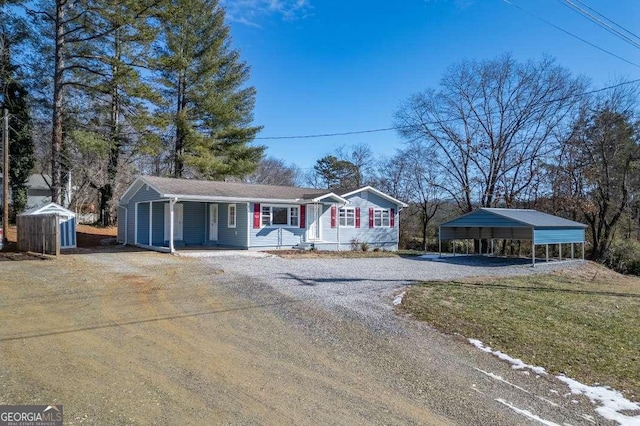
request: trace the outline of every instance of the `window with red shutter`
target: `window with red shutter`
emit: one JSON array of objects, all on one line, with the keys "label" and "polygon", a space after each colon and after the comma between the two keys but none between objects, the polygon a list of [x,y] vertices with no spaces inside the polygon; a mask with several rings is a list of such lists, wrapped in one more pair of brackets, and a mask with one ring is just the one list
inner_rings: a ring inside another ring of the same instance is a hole
[{"label": "window with red shutter", "polygon": [[355,226],[356,228],[360,228],[360,219],[361,221],[360,215],[361,215],[360,211],[360,207],[356,207],[355,210]]},{"label": "window with red shutter", "polygon": [[373,228],[374,226],[374,208],[369,208],[369,228]]},{"label": "window with red shutter", "polygon": [[300,228],[305,228],[306,224],[306,207],[305,205],[301,205],[300,208]]},{"label": "window with red shutter", "polygon": [[390,227],[395,227],[395,209],[391,209],[390,214]]},{"label": "window with red shutter", "polygon": [[331,228],[335,228],[337,220],[336,219],[337,214],[337,210],[336,206],[332,206],[331,209]]}]

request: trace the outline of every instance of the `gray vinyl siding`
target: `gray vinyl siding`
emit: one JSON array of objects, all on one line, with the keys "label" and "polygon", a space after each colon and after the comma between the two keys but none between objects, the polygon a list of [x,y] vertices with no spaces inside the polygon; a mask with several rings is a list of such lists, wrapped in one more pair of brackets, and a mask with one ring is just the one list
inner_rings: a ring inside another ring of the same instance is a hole
[{"label": "gray vinyl siding", "polygon": [[117,242],[121,244],[125,244],[126,234],[126,225],[127,219],[126,221],[127,209],[124,207],[120,206],[118,207],[117,226]]},{"label": "gray vinyl siding", "polygon": [[139,203],[138,206],[137,236],[137,244],[151,245],[149,243],[149,203]]},{"label": "gray vinyl siding", "polygon": [[186,245],[203,245],[205,242],[205,226],[208,225],[207,208],[207,204],[200,202],[183,202],[183,240]]},{"label": "gray vinyl siding", "polygon": [[[340,227],[340,235],[341,249],[346,248],[350,248],[351,241],[366,242],[370,248],[380,248],[390,250],[397,250],[399,234],[399,207],[395,204],[368,191],[357,193],[347,198],[350,202],[345,208],[360,208],[360,228],[352,227]],[[389,226],[371,228],[369,225],[369,208],[389,210],[391,216],[392,208],[394,211],[394,226],[391,228],[391,217]]]},{"label": "gray vinyl siding", "polygon": [[[128,215],[123,215],[122,219],[127,221],[127,244],[135,244],[136,221],[135,206],[137,202],[152,201],[158,200],[160,196],[157,192],[143,184],[140,189],[135,193],[126,206],[128,209]],[[144,219],[146,224],[145,239],[148,244],[148,203],[147,206],[146,215]],[[138,236],[140,236],[140,224],[139,222],[138,227]],[[120,215],[118,217],[118,223],[121,219]],[[138,211],[138,216],[141,216],[140,211]],[[139,204],[139,207],[144,205],[146,204]],[[142,244],[140,240],[137,243]]]},{"label": "gray vinyl siding", "polygon": [[[243,248],[247,248],[247,231],[249,226],[248,217],[247,202],[235,203],[236,207],[236,228],[228,228],[228,203],[219,203],[218,206],[219,215],[218,224],[218,245],[226,247]],[[208,225],[208,217],[207,219],[207,227]]]},{"label": "gray vinyl siding", "polygon": [[152,237],[153,245],[158,246],[162,246],[164,243],[164,208],[165,202],[152,202]]},{"label": "gray vinyl siding", "polygon": [[[276,248],[290,248],[304,241],[306,233],[306,228],[294,227],[265,226],[258,229],[253,229],[253,213],[255,203],[250,203],[250,210],[251,214],[246,214],[246,204],[245,209],[244,219],[247,223],[250,235],[250,248],[261,249]],[[300,207],[300,205],[292,204],[291,206]]]}]

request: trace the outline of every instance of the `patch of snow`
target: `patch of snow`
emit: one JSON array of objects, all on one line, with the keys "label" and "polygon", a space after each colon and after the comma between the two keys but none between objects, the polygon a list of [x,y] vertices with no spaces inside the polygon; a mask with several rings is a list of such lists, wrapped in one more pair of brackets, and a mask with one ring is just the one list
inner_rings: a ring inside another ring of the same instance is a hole
[{"label": "patch of snow", "polygon": [[543,397],[539,396],[537,396],[537,398],[555,407],[561,407],[560,405]]},{"label": "patch of snow", "polygon": [[507,384],[528,394],[531,393],[525,389],[506,380],[502,377],[493,373],[489,372],[483,370],[478,368],[473,368],[476,370],[494,379],[502,382]]},{"label": "patch of snow", "polygon": [[393,303],[394,306],[397,306],[401,304],[406,293],[406,291],[403,291],[403,292],[399,294],[394,298]]},{"label": "patch of snow", "polygon": [[[599,403],[601,405],[594,410],[605,419],[615,421],[622,426],[640,426],[640,414],[633,416],[622,414],[621,411],[640,411],[640,404],[632,402],[624,397],[620,392],[605,386],[588,386],[566,376],[561,375],[555,377],[569,386],[571,393],[565,394],[564,397],[574,394],[579,394],[587,396],[593,404]],[[544,368],[527,364],[519,359],[513,358],[499,351],[494,351],[489,347],[484,345],[480,340],[474,339],[468,339],[470,344],[483,351],[494,355],[501,359],[511,363],[513,368],[518,369],[526,368],[542,375],[547,374]],[[557,391],[551,390],[551,392],[557,393]],[[572,400],[573,404],[578,401]],[[502,402],[506,405],[509,403]]]},{"label": "patch of snow", "polygon": [[547,374],[545,369],[542,367],[530,365],[525,363],[520,359],[511,357],[505,354],[500,351],[493,351],[491,347],[484,345],[480,340],[474,339],[468,339],[469,343],[470,343],[477,348],[485,352],[490,353],[496,356],[501,359],[506,361],[512,364],[512,368],[517,369],[529,369],[538,374],[543,375]]},{"label": "patch of snow", "polygon": [[581,394],[587,396],[593,404],[600,403],[600,406],[594,410],[604,418],[618,422],[621,426],[640,426],[640,415],[632,416],[621,414],[620,411],[640,411],[640,404],[630,401],[623,396],[620,392],[605,386],[588,386],[566,376],[557,376],[558,379],[567,384],[574,394]]},{"label": "patch of snow", "polygon": [[498,398],[496,401],[508,407],[517,413],[529,418],[529,419],[534,420],[544,425],[549,426],[560,426],[559,424],[543,419],[527,410],[521,409],[506,401],[504,399]]}]

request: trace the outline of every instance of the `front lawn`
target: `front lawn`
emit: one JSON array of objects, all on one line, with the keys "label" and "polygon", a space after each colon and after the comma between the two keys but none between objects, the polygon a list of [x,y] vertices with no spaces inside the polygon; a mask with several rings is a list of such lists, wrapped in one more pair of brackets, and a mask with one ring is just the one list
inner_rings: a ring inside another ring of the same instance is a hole
[{"label": "front lawn", "polygon": [[640,278],[620,275],[599,265],[589,263],[567,267],[563,272],[507,278],[478,278],[455,282],[428,282],[410,288],[402,303],[404,309],[418,319],[428,322],[443,332],[461,334],[466,337],[479,339],[489,346],[531,364],[545,367],[552,374],[563,373],[584,383],[608,385],[624,392],[628,398],[636,401],[640,399]]}]

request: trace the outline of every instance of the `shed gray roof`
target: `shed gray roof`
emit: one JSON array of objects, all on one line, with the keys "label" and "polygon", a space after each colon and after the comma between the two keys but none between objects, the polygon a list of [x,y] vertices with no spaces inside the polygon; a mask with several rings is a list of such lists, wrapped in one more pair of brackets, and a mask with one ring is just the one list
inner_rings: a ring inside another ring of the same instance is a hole
[{"label": "shed gray roof", "polygon": [[587,226],[581,223],[531,209],[486,208],[481,208],[472,212],[442,224],[443,227],[452,226],[456,226],[454,222],[462,218],[469,219],[481,212],[487,212],[496,216],[512,220],[528,226],[544,228],[586,228]]}]

